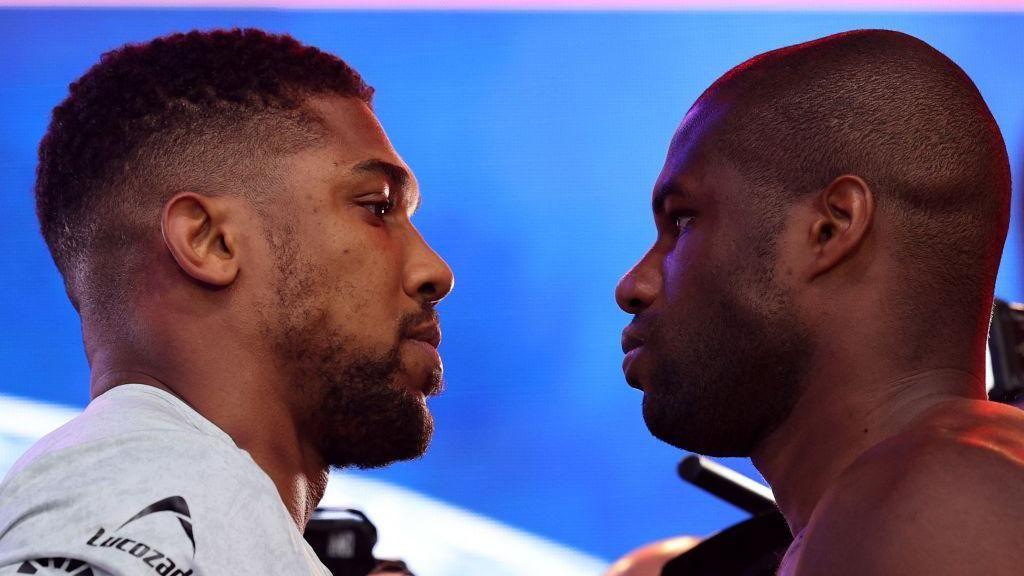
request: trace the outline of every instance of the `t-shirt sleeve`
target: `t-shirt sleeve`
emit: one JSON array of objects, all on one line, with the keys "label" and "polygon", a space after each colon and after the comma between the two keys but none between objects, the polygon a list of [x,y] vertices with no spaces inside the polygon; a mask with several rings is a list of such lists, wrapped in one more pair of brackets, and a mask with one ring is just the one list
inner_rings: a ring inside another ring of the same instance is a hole
[{"label": "t-shirt sleeve", "polygon": [[73,448],[73,453],[58,451],[44,455],[6,481],[0,493],[0,566],[2,575],[35,568],[35,574],[89,574],[84,572],[53,572],[53,566],[34,566],[50,559],[67,559],[83,563],[74,569],[94,574],[166,576],[189,576],[255,573],[308,575],[317,571],[305,564],[302,538],[292,524],[272,483],[244,453],[215,439],[181,432],[163,432],[157,437],[140,434]]}]

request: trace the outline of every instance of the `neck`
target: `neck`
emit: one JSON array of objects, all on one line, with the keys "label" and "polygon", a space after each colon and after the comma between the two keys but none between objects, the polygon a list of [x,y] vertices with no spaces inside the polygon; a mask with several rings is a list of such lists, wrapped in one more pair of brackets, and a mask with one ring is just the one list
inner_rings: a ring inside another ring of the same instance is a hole
[{"label": "neck", "polygon": [[[238,362],[222,357],[220,362],[175,361],[159,362],[139,362],[142,355],[135,353],[112,353],[107,350],[99,350],[91,356],[92,372],[91,393],[93,398],[121,384],[135,383],[153,386],[175,395],[230,436],[238,447],[247,451],[274,483],[283,502],[301,533],[324,493],[328,475],[328,468],[311,442],[305,441],[285,399],[266,375],[275,373],[272,367],[262,365],[251,357]],[[223,348],[210,347],[224,353]]]},{"label": "neck", "polygon": [[832,362],[827,369],[812,370],[805,391],[789,418],[756,448],[752,456],[753,463],[771,485],[780,508],[795,535],[807,525],[816,505],[842,472],[870,448],[902,431],[923,413],[940,403],[953,399],[969,398],[984,399],[984,386],[971,371],[955,368],[925,368],[904,371],[869,368],[871,362],[860,362],[854,365],[842,365]]}]

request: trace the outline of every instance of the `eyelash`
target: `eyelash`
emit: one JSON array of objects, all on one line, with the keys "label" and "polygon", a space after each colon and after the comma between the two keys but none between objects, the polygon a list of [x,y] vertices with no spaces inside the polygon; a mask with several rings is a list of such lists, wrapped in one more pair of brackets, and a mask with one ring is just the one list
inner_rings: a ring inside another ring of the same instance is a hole
[{"label": "eyelash", "polygon": [[388,199],[382,202],[376,202],[366,203],[362,205],[365,208],[374,216],[381,219],[395,209],[395,202],[390,196]]}]

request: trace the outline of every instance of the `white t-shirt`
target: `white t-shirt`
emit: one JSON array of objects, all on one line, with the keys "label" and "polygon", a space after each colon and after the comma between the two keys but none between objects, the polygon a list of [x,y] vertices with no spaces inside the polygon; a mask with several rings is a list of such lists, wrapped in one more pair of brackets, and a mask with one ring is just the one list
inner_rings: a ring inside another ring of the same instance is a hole
[{"label": "white t-shirt", "polygon": [[131,384],[115,387],[92,401],[83,414],[39,441],[12,468],[0,486],[0,575],[159,576],[302,575],[331,576],[301,535],[270,478],[230,437],[175,396],[150,386]]}]

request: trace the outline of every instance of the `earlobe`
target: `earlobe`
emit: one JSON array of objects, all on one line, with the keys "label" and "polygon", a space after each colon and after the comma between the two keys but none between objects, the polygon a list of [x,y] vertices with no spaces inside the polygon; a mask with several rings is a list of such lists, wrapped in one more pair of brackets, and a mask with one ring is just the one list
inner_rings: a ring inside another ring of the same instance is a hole
[{"label": "earlobe", "polygon": [[872,190],[862,178],[854,175],[843,175],[834,180],[820,192],[815,202],[815,219],[812,225],[810,236],[814,252],[810,273],[812,279],[833,269],[851,257],[863,246],[869,232],[874,218],[875,202]]},{"label": "earlobe", "polygon": [[164,205],[161,221],[161,229],[165,245],[182,271],[193,279],[208,285],[219,287],[230,285],[238,275],[238,262],[233,235],[226,222],[227,207],[218,199],[191,192],[184,192],[176,195]]}]

